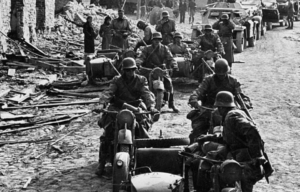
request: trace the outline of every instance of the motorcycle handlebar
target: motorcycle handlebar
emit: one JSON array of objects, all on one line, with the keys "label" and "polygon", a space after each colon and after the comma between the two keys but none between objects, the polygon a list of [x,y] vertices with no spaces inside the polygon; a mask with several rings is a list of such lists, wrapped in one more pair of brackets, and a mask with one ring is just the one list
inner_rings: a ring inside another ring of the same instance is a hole
[{"label": "motorcycle handlebar", "polygon": [[[224,162],[224,161],[210,159],[203,157],[199,155],[194,154],[183,151],[181,151],[180,150],[179,155],[186,157],[190,157],[192,158],[204,160],[214,164],[220,164]],[[249,161],[245,162],[237,162],[242,165],[250,163],[253,163],[253,161]]]},{"label": "motorcycle handlebar", "polygon": [[[102,112],[112,114],[117,114],[120,112],[118,111],[112,111],[104,109],[97,109],[99,110],[94,110],[92,111],[101,113]],[[136,112],[132,111],[135,115],[139,115],[150,114],[159,114],[159,112],[153,112],[155,113],[148,111]]]}]

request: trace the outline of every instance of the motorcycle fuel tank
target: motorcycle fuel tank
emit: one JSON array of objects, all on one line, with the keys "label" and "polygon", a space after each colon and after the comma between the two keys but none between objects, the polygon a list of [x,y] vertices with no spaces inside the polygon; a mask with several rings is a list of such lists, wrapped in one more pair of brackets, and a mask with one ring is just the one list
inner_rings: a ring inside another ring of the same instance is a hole
[{"label": "motorcycle fuel tank", "polygon": [[142,192],[183,192],[183,178],[180,176],[167,173],[159,172],[152,172],[150,173],[142,174],[134,176],[132,176],[131,181],[133,190],[131,191]]}]

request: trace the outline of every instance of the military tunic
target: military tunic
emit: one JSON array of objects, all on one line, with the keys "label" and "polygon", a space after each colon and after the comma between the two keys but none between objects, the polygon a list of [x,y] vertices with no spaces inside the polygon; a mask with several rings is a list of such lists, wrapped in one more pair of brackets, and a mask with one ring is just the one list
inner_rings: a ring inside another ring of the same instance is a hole
[{"label": "military tunic", "polygon": [[[251,119],[246,115],[244,111],[237,109],[229,111],[225,118],[223,126],[223,139],[227,145],[232,156],[236,161],[241,162],[249,162],[253,159],[263,156],[262,152],[263,142],[259,133],[255,125]],[[241,179],[241,183],[242,191],[249,192],[253,192],[253,186],[255,183],[263,178],[260,167],[259,163],[251,164],[253,163],[245,163],[244,173]]]},{"label": "military tunic", "polygon": [[177,54],[190,56],[190,54],[187,48],[188,48],[188,45],[185,43],[181,42],[180,44],[172,43],[168,45],[169,48],[172,54],[175,55]]},{"label": "military tunic", "polygon": [[212,50],[214,52],[218,51],[216,52],[222,53],[224,50],[223,45],[218,35],[213,33],[209,35],[201,35],[196,38],[196,44],[199,48],[200,45],[201,50],[204,51]]},{"label": "military tunic", "polygon": [[162,43],[165,45],[167,45],[171,43],[173,39],[173,37],[172,33],[176,31],[176,25],[174,20],[168,19],[168,21],[164,22],[161,20],[159,20],[156,26],[156,31],[161,32],[163,40]]},{"label": "military tunic", "polygon": [[147,46],[142,52],[142,53],[137,59],[137,64],[139,64],[144,67],[154,69],[152,68],[158,67],[162,68],[164,66],[161,66],[165,63],[167,68],[169,69],[174,67],[175,65],[176,67],[176,62],[174,59],[172,54],[167,46],[161,44],[156,47],[156,48],[152,45]]},{"label": "military tunic", "polygon": [[228,76],[223,80],[218,79],[216,74],[213,75],[207,76],[195,91],[194,91],[192,95],[196,95],[198,98],[198,100],[202,100],[202,106],[213,107],[217,93],[221,91],[228,91],[232,93],[234,95],[241,93],[241,91],[240,84],[236,78],[230,75],[226,75]]},{"label": "military tunic", "polygon": [[125,75],[119,76],[114,77],[108,89],[103,92],[100,96],[100,101],[103,102],[109,102],[114,96],[114,100],[113,103],[116,107],[121,108],[124,102],[125,103],[134,104],[137,100],[142,99],[145,104],[146,104],[147,108],[154,107],[155,105],[155,98],[153,93],[149,90],[148,83],[147,79],[144,77],[136,74],[133,79],[129,80],[130,79],[127,79]]},{"label": "military tunic", "polygon": [[220,37],[224,47],[225,55],[222,56],[228,61],[230,67],[232,66],[230,65],[234,62],[233,47],[232,33],[234,28],[235,28],[235,25],[230,19],[228,24],[224,24],[224,23],[219,21],[213,24],[213,29],[219,30],[218,33]]},{"label": "military tunic", "polygon": [[[202,106],[213,108],[216,96],[219,91],[228,91],[235,95],[241,92],[240,85],[236,78],[229,75],[226,79],[222,80],[218,80],[217,75],[211,75],[206,77],[203,81],[195,91],[193,91],[192,95],[197,96],[198,100],[202,100]],[[209,129],[220,125],[222,119],[219,114],[217,110],[213,111],[208,110],[201,108],[196,113],[192,113],[189,118],[192,122],[192,131],[189,137],[191,141],[203,134],[206,134],[209,130]]]}]

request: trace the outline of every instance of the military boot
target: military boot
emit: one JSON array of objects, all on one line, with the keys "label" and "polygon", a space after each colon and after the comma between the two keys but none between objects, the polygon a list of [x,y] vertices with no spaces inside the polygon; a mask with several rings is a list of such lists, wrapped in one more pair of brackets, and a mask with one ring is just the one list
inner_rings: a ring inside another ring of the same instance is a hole
[{"label": "military boot", "polygon": [[179,110],[180,109],[176,108],[174,101],[174,94],[172,93],[170,93],[169,102],[169,107],[171,110],[172,108],[175,113],[179,113]]}]

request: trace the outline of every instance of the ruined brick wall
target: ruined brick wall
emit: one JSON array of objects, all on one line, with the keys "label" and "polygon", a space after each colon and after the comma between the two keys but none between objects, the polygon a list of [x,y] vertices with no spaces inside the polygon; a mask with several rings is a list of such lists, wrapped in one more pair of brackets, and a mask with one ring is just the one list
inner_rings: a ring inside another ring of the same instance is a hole
[{"label": "ruined brick wall", "polygon": [[[0,0],[0,31],[6,34],[10,31],[10,16],[11,4],[11,0]],[[6,39],[1,33],[0,35],[0,52],[5,51],[6,51],[7,47],[6,43]]]},{"label": "ruined brick wall", "polygon": [[[11,23],[12,31],[16,32],[19,38],[23,37],[28,41],[30,41],[30,37],[35,36],[36,36],[35,30],[36,26],[36,0],[12,0],[12,19]],[[31,33],[30,31],[31,28]]]},{"label": "ruined brick wall", "polygon": [[50,28],[54,26],[54,22],[55,4],[55,0],[36,0],[36,13],[37,11],[36,23],[37,29],[44,29],[47,27],[49,27]]}]

